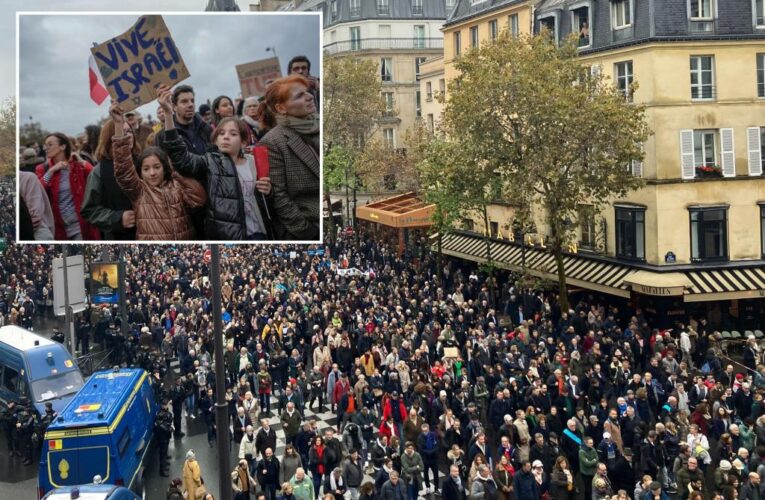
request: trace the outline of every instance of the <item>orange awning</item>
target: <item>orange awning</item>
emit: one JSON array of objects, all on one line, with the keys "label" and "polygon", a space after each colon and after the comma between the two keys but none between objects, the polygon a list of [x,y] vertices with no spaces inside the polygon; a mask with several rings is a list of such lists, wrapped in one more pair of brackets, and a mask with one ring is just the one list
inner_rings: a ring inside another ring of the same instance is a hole
[{"label": "orange awning", "polygon": [[435,205],[427,204],[418,198],[415,193],[411,192],[374,202],[356,209],[356,216],[360,219],[369,221],[395,228],[427,227],[432,225],[431,217],[435,209]]}]

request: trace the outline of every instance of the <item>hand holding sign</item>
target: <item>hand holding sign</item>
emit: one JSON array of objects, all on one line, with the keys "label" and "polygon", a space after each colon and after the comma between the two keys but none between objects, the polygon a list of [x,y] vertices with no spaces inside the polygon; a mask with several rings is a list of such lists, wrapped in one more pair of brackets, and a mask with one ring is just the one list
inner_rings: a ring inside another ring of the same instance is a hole
[{"label": "hand holding sign", "polygon": [[258,178],[258,179],[255,183],[256,189],[260,192],[266,196],[270,194],[271,190],[271,182],[269,177]]},{"label": "hand holding sign", "polygon": [[172,115],[173,111],[172,102],[172,93],[169,87],[162,84],[157,88],[158,96],[158,102],[160,106],[166,114]]},{"label": "hand holding sign", "polygon": [[124,113],[120,106],[112,99],[112,103],[109,109],[110,116],[116,125],[118,125],[121,127],[115,127],[115,129],[122,128],[121,126],[124,122]]},{"label": "hand holding sign", "polygon": [[130,111],[157,98],[156,89],[159,84],[173,85],[187,78],[189,73],[162,17],[157,15],[142,16],[128,31],[92,48],[91,51],[111,97],[120,104],[125,112]]}]

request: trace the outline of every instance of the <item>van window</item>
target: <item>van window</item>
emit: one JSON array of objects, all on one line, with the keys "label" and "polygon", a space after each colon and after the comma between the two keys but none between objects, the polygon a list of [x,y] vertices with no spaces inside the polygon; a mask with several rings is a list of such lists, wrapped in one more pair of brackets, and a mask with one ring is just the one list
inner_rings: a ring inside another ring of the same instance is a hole
[{"label": "van window", "polygon": [[130,439],[129,431],[127,427],[126,427],[123,432],[118,442],[118,450],[120,457],[123,457],[125,452],[127,449]]},{"label": "van window", "polygon": [[12,368],[6,366],[3,371],[3,380],[2,385],[4,389],[15,393],[17,388],[18,382],[18,372]]}]

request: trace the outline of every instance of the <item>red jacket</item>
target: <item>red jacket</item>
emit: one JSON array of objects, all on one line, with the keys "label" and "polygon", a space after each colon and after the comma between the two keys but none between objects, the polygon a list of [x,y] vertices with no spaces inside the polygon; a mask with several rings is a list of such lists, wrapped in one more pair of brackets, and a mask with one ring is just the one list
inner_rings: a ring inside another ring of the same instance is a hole
[{"label": "red jacket", "polygon": [[336,382],[334,387],[333,398],[334,399],[333,404],[338,404],[342,398],[346,393],[350,392],[351,388],[349,381],[344,383],[342,379]]},{"label": "red jacket", "polygon": [[[383,420],[388,419],[394,421],[392,414],[392,399],[388,398],[385,403],[383,409]],[[403,400],[399,398],[398,401],[398,409],[400,413],[402,423],[406,421],[407,417],[407,411],[405,406]]]},{"label": "red jacket", "polygon": [[[80,226],[83,240],[100,240],[100,233],[97,228],[83,219],[80,212],[84,197],[87,178],[94,167],[86,161],[80,162],[74,154],[69,160],[70,168],[70,186],[75,208]],[[50,185],[46,186],[43,178],[48,169],[54,165],[53,160],[48,159],[46,163],[38,165],[35,170],[38,177],[46,190],[50,200],[55,222],[55,240],[68,240],[64,224],[59,209],[60,172],[56,172],[51,178]]]}]

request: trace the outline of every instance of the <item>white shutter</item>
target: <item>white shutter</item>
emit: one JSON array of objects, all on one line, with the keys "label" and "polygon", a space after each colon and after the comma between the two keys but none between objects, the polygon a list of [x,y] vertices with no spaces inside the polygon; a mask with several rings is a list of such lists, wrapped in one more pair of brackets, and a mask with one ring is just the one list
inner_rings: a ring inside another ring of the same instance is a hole
[{"label": "white shutter", "polygon": [[735,168],[734,134],[734,133],[732,128],[720,128],[721,146],[721,164],[722,172],[724,177],[735,177],[736,173]]},{"label": "white shutter", "polygon": [[762,174],[762,164],[760,127],[751,127],[747,129],[747,139],[749,174],[751,176],[758,176]]},{"label": "white shutter", "polygon": [[639,160],[634,160],[631,162],[632,172],[633,176],[642,178],[643,176],[643,162]]},{"label": "white shutter", "polygon": [[683,179],[691,179],[695,178],[694,151],[694,132],[691,128],[685,130],[681,130],[680,135],[681,161],[681,171]]}]

